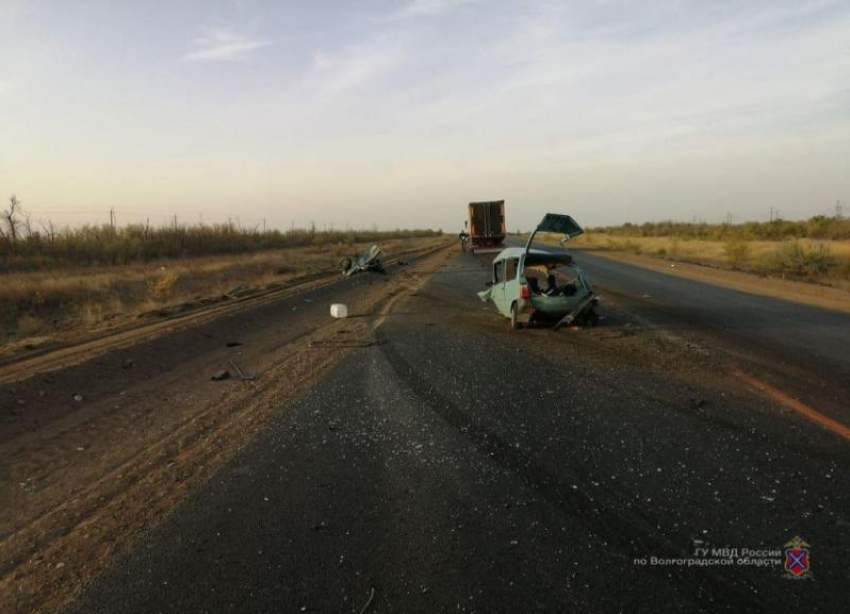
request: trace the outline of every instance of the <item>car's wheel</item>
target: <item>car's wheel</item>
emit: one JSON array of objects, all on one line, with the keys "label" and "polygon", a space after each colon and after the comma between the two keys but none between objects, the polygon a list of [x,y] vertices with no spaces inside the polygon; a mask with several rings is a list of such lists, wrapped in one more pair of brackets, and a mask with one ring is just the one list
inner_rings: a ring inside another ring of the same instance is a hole
[{"label": "car's wheel", "polygon": [[339,264],[340,268],[344,271],[347,271],[352,265],[352,261],[350,258],[344,257],[340,260]]},{"label": "car's wheel", "polygon": [[518,307],[516,303],[513,303],[511,309],[511,317],[510,321],[512,330],[519,330],[523,328],[523,324],[518,320]]}]

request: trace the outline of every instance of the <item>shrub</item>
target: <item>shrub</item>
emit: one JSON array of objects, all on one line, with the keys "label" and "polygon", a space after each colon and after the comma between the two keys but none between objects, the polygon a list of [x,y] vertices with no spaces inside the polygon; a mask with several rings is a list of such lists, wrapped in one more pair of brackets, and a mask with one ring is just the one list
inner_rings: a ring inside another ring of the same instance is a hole
[{"label": "shrub", "polygon": [[680,241],[678,235],[673,235],[670,240],[670,245],[669,254],[674,258],[680,257],[681,252],[680,245]]},{"label": "shrub", "polygon": [[641,245],[631,240],[626,240],[623,245],[622,249],[637,254],[641,254],[643,250]]},{"label": "shrub", "polygon": [[838,266],[839,262],[828,245],[818,244],[809,249],[795,240],[788,240],[767,256],[766,263],[769,269],[779,273],[797,276],[805,276],[810,275],[821,276],[825,275]]},{"label": "shrub", "polygon": [[167,269],[159,280],[152,284],[151,289],[152,294],[156,297],[162,297],[169,294],[174,288],[179,280],[179,276],[177,273]]},{"label": "shrub", "polygon": [[440,236],[440,232],[431,230],[411,230],[379,231],[375,229],[355,231],[330,231],[320,232],[313,229],[291,229],[285,233],[274,229],[266,232],[238,229],[229,224],[189,226],[174,226],[154,228],[139,224],[118,228],[109,225],[95,226],[90,225],[56,231],[50,225],[51,233],[43,235],[36,231],[19,237],[14,241],[5,233],[0,235],[0,271],[47,269],[65,265],[119,265],[165,259],[198,257],[209,255],[251,253],[266,250],[310,246],[319,248],[340,243],[377,242],[393,239]]},{"label": "shrub", "polygon": [[751,249],[750,245],[746,240],[739,238],[729,238],[724,244],[723,248],[725,256],[733,267],[739,267],[745,264],[751,258]]},{"label": "shrub", "polygon": [[731,236],[762,240],[778,240],[802,238],[839,240],[850,239],[850,218],[841,215],[829,216],[819,215],[804,221],[794,221],[775,219],[771,221],[755,222],[709,224],[704,222],[676,222],[671,220],[639,224],[627,223],[617,226],[593,228],[593,232],[614,236],[638,236],[649,237],[678,236],[683,239],[725,240]]}]

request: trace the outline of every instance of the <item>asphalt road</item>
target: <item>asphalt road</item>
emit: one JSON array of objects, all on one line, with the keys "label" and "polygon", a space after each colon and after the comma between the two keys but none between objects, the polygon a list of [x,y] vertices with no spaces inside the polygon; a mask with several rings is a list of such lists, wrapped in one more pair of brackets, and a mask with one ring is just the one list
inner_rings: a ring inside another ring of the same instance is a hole
[{"label": "asphalt road", "polygon": [[750,369],[757,362],[765,376],[784,389],[794,390],[804,398],[816,394],[819,410],[846,420],[850,396],[850,315],[770,297],[737,291],[640,268],[584,252],[576,252],[576,261],[592,272],[594,283],[626,307],[630,313],[641,315],[661,327],[692,338],[708,339],[743,356]]},{"label": "asphalt road", "polygon": [[[443,268],[414,296],[398,304],[376,333],[380,343],[351,353],[305,395],[290,406],[222,471],[187,498],[131,551],[89,587],[72,612],[748,612],[838,612],[850,609],[850,486],[848,441],[728,375],[744,367],[761,376],[794,374],[793,384],[818,402],[836,395],[816,383],[833,375],[836,393],[846,391],[848,317],[701,285],[580,254],[601,290],[605,318],[597,329],[555,332],[540,328],[511,333],[505,320],[475,297],[488,273],[474,257],[464,253]],[[788,579],[782,566],[742,550],[776,551],[797,534],[811,545],[811,578]],[[738,557],[702,552],[699,548],[738,548]],[[838,402],[822,409],[849,423]]]}]

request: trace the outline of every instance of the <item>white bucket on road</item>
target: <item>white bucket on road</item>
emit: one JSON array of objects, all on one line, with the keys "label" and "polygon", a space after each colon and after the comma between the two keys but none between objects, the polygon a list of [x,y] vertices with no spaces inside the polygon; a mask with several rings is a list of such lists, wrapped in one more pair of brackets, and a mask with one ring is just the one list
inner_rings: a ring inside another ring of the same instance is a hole
[{"label": "white bucket on road", "polygon": [[332,304],[330,308],[330,313],[332,317],[337,318],[346,318],[348,315],[348,310],[346,304]]}]

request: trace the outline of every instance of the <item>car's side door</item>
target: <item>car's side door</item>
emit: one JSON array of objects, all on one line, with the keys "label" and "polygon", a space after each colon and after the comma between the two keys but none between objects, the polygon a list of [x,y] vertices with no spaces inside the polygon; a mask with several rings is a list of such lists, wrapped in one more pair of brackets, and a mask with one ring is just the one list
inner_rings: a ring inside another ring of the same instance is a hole
[{"label": "car's side door", "polygon": [[520,294],[518,274],[519,258],[507,258],[505,262],[504,302],[505,303],[506,313],[510,313],[512,303],[519,298]]},{"label": "car's side door", "polygon": [[509,306],[505,308],[505,259],[493,261],[493,283],[491,296],[495,305],[500,312],[504,314],[509,313]]}]

